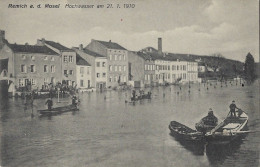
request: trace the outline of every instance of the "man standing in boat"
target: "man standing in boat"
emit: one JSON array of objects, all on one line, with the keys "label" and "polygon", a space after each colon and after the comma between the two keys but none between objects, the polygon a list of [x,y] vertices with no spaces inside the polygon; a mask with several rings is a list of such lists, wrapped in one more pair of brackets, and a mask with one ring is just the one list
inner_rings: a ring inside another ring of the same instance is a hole
[{"label": "man standing in boat", "polygon": [[77,107],[77,105],[78,101],[76,95],[73,95],[72,100],[72,105],[76,107]]},{"label": "man standing in boat", "polygon": [[47,103],[48,107],[48,110],[51,110],[53,105],[53,102],[51,98],[50,98],[46,101],[45,106]]},{"label": "man standing in boat", "polygon": [[229,109],[230,107],[231,118],[232,116],[236,117],[236,113],[235,109],[240,109],[238,108],[237,107],[234,100],[233,99],[232,104],[230,104]]},{"label": "man standing in boat", "polygon": [[208,115],[206,117],[202,118],[200,122],[198,124],[197,122],[195,126],[198,131],[205,132],[212,129],[213,128],[218,124],[218,120],[216,116],[214,116],[213,112],[214,111],[210,108],[208,112]]}]

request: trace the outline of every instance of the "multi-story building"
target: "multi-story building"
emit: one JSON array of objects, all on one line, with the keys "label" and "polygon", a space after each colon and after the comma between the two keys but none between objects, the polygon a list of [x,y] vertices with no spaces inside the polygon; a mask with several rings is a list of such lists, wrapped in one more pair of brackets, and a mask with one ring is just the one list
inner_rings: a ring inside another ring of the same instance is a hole
[{"label": "multi-story building", "polygon": [[[198,63],[192,60],[191,60],[190,56],[185,54],[181,54],[163,53],[162,50],[162,40],[160,37],[158,40],[158,50],[155,49],[151,47],[146,47],[146,48],[142,50],[142,52],[147,54],[148,55],[154,60],[155,68],[155,81],[153,82],[157,82],[160,84],[172,83],[181,82],[197,82],[198,80]],[[146,69],[149,69],[149,66],[147,66]]]},{"label": "multi-story building", "polygon": [[107,84],[107,58],[104,56],[89,50],[85,48],[83,50],[83,45],[81,44],[78,48],[76,47],[73,48],[77,53],[78,54],[91,65],[91,84],[90,82],[91,87],[97,88],[99,90],[106,88]]},{"label": "multi-story building", "polygon": [[76,84],[76,53],[75,51],[64,46],[59,43],[51,41],[48,41],[43,38],[44,39],[39,40],[38,38],[37,43],[37,45],[43,46],[44,45],[51,49],[60,55],[61,59],[61,63],[62,79],[62,83],[74,87]]},{"label": "multi-story building", "polygon": [[128,51],[124,48],[118,44],[110,41],[109,42],[94,40],[92,38],[91,42],[84,48],[90,50],[99,54],[106,57],[107,59],[107,86],[108,88],[118,86],[122,84],[127,84],[130,76],[129,76],[128,55]]},{"label": "multi-story building", "polygon": [[77,88],[82,89],[89,89],[91,86],[91,65],[84,59],[79,55],[77,53],[76,58],[76,65],[77,63],[76,72],[77,84]]},{"label": "multi-story building", "polygon": [[[45,46],[27,45],[29,44],[22,45],[14,44],[10,44],[6,41],[5,45],[1,49],[1,60],[7,59],[5,72],[7,76],[11,82],[9,85],[9,90],[12,89],[13,94],[17,90],[21,88],[32,89],[46,89],[50,87],[55,85],[62,80],[61,75],[61,63],[59,55],[57,53]],[[14,88],[10,88],[11,85]]]}]

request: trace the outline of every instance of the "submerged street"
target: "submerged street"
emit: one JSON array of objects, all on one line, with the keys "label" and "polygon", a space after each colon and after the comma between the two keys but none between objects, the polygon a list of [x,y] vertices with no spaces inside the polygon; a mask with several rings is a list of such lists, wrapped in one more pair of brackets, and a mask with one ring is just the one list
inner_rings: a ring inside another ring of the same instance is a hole
[{"label": "submerged street", "polygon": [[[195,124],[203,117],[207,115],[209,107],[213,109],[215,116],[217,116],[220,122],[225,118],[229,111],[229,105],[234,99],[238,107],[247,112],[249,117],[248,128],[252,131],[256,131],[260,129],[259,118],[259,81],[256,81],[254,85],[242,87],[240,84],[230,83],[221,87],[220,83],[212,85],[204,86],[204,84],[191,84],[190,92],[187,84],[181,87],[177,86],[146,88],[145,92],[152,91],[152,100],[145,99],[134,103],[125,103],[125,101],[130,99],[131,91],[121,91],[89,92],[79,93],[80,102],[79,111],[65,113],[60,115],[49,117],[41,117],[37,114],[37,110],[47,108],[44,104],[47,99],[35,99],[34,104],[33,113],[35,117],[31,117],[32,108],[29,106],[25,108],[23,99],[3,99],[1,106],[1,119],[0,123],[1,145],[1,164],[4,166],[28,166],[32,167],[37,166],[98,166],[147,166],[151,167],[164,166],[248,166],[258,166],[259,151],[258,147],[260,134],[259,132],[251,133],[242,141],[223,147],[192,145],[188,145],[178,142],[169,133],[168,124],[173,120],[177,121],[194,129]],[[61,103],[57,103],[57,99],[54,99],[54,107],[66,105],[71,102],[71,98],[61,98]]]}]

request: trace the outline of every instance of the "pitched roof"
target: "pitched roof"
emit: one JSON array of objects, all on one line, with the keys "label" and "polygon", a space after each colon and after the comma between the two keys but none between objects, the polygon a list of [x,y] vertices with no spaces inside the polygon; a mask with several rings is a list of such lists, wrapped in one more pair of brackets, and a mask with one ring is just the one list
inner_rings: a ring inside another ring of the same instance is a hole
[{"label": "pitched roof", "polygon": [[64,46],[59,43],[52,41],[47,41],[45,40],[44,42],[49,45],[61,51],[73,51],[73,50],[68,48]]},{"label": "pitched roof", "polygon": [[145,60],[152,60],[150,59],[154,60],[153,57],[146,53],[141,51],[137,52],[136,53],[136,54]]},{"label": "pitched roof", "polygon": [[94,57],[106,57],[95,52],[89,50],[85,48],[82,50],[82,51],[87,54]]},{"label": "pitched roof", "polygon": [[57,53],[50,49],[46,46],[30,45],[24,45],[12,44],[7,45],[15,52],[18,53],[16,52],[29,53],[38,53],[52,55],[58,55]]},{"label": "pitched roof", "polygon": [[124,50],[128,50],[126,49],[120,45],[116,43],[110,41],[108,42],[104,41],[94,40],[100,43],[106,47],[110,49],[115,49]]},{"label": "pitched roof", "polygon": [[90,64],[78,54],[76,54],[76,64],[79,65],[90,66]]}]

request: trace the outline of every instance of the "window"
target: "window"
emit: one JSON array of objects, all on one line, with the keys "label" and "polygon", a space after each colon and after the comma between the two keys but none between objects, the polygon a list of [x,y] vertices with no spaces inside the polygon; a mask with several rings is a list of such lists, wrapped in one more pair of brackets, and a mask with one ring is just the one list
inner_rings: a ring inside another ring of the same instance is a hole
[{"label": "window", "polygon": [[68,58],[65,54],[64,57],[64,62],[68,62]]},{"label": "window", "polygon": [[168,64],[168,70],[170,70],[170,66]]},{"label": "window", "polygon": [[117,71],[117,66],[115,64],[115,71]]},{"label": "window", "polygon": [[73,62],[73,56],[69,56],[69,62]]},{"label": "window", "polygon": [[21,65],[21,71],[22,73],[26,73],[27,72],[26,67],[25,65]]},{"label": "window", "polygon": [[124,64],[123,69],[123,71],[126,71],[126,66]]},{"label": "window", "polygon": [[68,73],[68,71],[66,70],[64,70],[64,75],[67,75]]},{"label": "window", "polygon": [[183,70],[187,71],[186,70],[186,65],[183,65]]},{"label": "window", "polygon": [[35,72],[36,70],[35,69],[35,65],[31,65],[31,72]]},{"label": "window", "polygon": [[90,72],[90,67],[87,67],[87,74],[91,73]]},{"label": "window", "polygon": [[118,59],[121,60],[121,55],[118,55]]},{"label": "window", "polygon": [[73,70],[69,70],[69,74],[72,75],[73,75]]},{"label": "window", "polygon": [[126,76],[124,74],[123,76],[122,79],[123,77],[123,82],[126,82]]},{"label": "window", "polygon": [[145,66],[145,70],[149,69],[148,68],[146,64]]},{"label": "window", "polygon": [[123,56],[123,60],[126,60],[126,56],[125,55],[121,55]]},{"label": "window", "polygon": [[44,78],[44,84],[48,83],[48,78]]},{"label": "window", "polygon": [[19,79],[19,85],[20,87],[24,86],[24,79]]},{"label": "window", "polygon": [[148,78],[146,74],[145,76],[145,80],[149,79]]},{"label": "window", "polygon": [[102,76],[104,79],[106,77],[106,73],[103,73]]},{"label": "window", "polygon": [[118,81],[118,77],[116,75],[114,78],[114,82],[117,82]]},{"label": "window", "polygon": [[100,67],[100,62],[97,62],[96,65],[98,67]]},{"label": "window", "polygon": [[26,58],[26,56],[24,55],[22,55],[22,59],[25,60]]},{"label": "window", "polygon": [[100,73],[97,73],[97,78],[100,78]]},{"label": "window", "polygon": [[32,78],[33,79],[30,79],[32,85],[36,85],[36,80]]},{"label": "window", "polygon": [[118,66],[118,71],[121,71],[122,70],[122,66]]},{"label": "window", "polygon": [[109,65],[109,71],[112,71],[112,65]]},{"label": "window", "polygon": [[147,75],[147,80],[150,80],[150,75]]},{"label": "window", "polygon": [[51,61],[55,61],[55,58],[53,57],[51,57]]},{"label": "window", "polygon": [[177,70],[179,70],[179,66],[177,64]]},{"label": "window", "polygon": [[80,80],[80,86],[83,87],[84,85],[84,80]]},{"label": "window", "polygon": [[35,61],[33,60],[35,60],[35,56],[31,56],[31,60]]},{"label": "window", "polygon": [[48,57],[46,56],[45,55],[44,60],[48,60]]},{"label": "window", "polygon": [[102,67],[105,67],[105,64],[107,63],[103,62],[102,63]]},{"label": "window", "polygon": [[53,65],[51,65],[51,73],[54,73],[55,71],[55,66]]},{"label": "window", "polygon": [[84,67],[80,67],[80,74],[84,74]]},{"label": "window", "polygon": [[44,65],[44,72],[48,72],[48,66],[46,65]]},{"label": "window", "polygon": [[115,60],[117,60],[117,55],[113,55],[115,56]]},{"label": "window", "polygon": [[109,59],[112,60],[113,59],[113,55],[109,55]]},{"label": "window", "polygon": [[109,82],[112,82],[112,77],[110,75],[109,80]]}]

